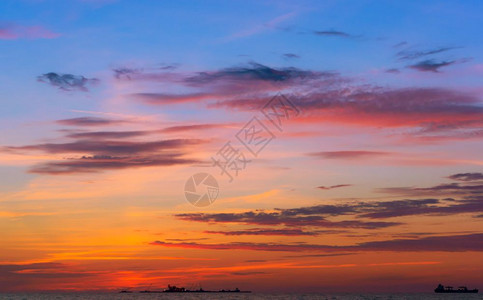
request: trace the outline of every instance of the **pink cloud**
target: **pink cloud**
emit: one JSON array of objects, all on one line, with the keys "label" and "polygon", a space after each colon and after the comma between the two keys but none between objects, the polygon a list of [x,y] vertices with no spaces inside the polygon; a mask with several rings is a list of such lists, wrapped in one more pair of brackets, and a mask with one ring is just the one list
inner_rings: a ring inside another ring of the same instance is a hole
[{"label": "pink cloud", "polygon": [[0,27],[0,39],[6,40],[23,39],[51,39],[59,37],[61,34],[53,32],[47,29],[42,26],[37,25],[33,26],[28,26],[14,25],[10,24],[8,25],[4,25]]},{"label": "pink cloud", "polygon": [[0,28],[0,39],[14,39],[18,38],[17,34],[16,34],[10,30],[5,28]]}]

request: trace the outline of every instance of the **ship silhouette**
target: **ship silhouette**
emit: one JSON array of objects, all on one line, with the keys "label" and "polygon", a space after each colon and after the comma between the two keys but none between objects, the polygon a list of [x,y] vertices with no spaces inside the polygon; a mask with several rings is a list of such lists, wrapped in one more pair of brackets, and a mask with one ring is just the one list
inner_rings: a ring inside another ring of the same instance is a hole
[{"label": "ship silhouette", "polygon": [[458,289],[452,289],[454,288],[450,286],[446,286],[446,287],[440,284],[439,284],[437,288],[434,290],[436,294],[437,293],[478,293],[478,289],[471,289],[471,290],[464,286],[458,287]]}]

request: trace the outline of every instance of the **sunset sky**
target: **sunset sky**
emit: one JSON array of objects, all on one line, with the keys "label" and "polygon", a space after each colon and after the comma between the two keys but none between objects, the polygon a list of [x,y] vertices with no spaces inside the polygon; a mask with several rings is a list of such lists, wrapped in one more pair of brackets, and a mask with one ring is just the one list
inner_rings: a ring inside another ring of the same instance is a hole
[{"label": "sunset sky", "polygon": [[[262,292],[358,292],[431,291],[439,284],[483,288],[483,20],[482,1],[229,1],[4,0],[0,6],[0,291],[160,289],[170,285],[210,289],[237,288]],[[193,206],[185,199],[185,182],[196,173],[209,173],[218,181],[219,193],[214,204],[202,207]],[[232,178],[213,163],[227,144],[238,151],[240,171],[230,170]],[[266,132],[254,154],[239,140],[254,122]],[[266,109],[270,100],[294,105],[276,120]]]}]

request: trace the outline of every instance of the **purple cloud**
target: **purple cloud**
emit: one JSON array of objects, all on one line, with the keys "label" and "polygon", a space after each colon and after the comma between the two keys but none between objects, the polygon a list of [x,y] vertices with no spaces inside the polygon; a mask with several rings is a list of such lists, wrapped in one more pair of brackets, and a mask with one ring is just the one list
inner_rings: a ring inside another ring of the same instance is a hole
[{"label": "purple cloud", "polygon": [[418,71],[427,72],[435,72],[435,73],[439,72],[440,68],[455,64],[457,62],[455,61],[438,61],[432,59],[428,60],[425,60],[412,65],[407,66]]},{"label": "purple cloud", "polygon": [[73,126],[99,126],[116,125],[121,124],[127,122],[124,120],[117,120],[95,117],[77,117],[79,118],[75,118],[58,120],[55,122],[62,125]]},{"label": "purple cloud", "polygon": [[73,91],[77,90],[84,91],[88,91],[87,85],[88,86],[96,85],[98,82],[99,84],[99,79],[93,78],[87,78],[83,76],[79,75],[65,74],[61,74],[50,72],[37,77],[37,80],[40,82],[46,83],[65,91]]},{"label": "purple cloud", "polygon": [[417,239],[397,239],[367,242],[346,246],[325,245],[315,244],[296,244],[262,243],[240,242],[222,244],[178,243],[169,243],[161,241],[155,241],[150,243],[151,245],[167,247],[199,249],[220,250],[234,250],[273,251],[296,252],[304,251],[319,252],[357,251],[358,252],[382,251],[401,252],[430,252],[434,251],[449,252],[483,251],[483,234],[478,233],[476,234],[445,236],[437,236],[425,237]]},{"label": "purple cloud", "polygon": [[320,234],[320,232],[314,231],[304,231],[300,229],[272,229],[250,228],[252,229],[233,231],[204,231],[204,233],[213,234],[220,234],[230,236],[249,235],[280,236],[315,236]]},{"label": "purple cloud", "polygon": [[483,180],[483,173],[476,172],[478,173],[462,173],[454,174],[448,177],[449,178],[453,180],[463,181],[465,182],[474,181],[478,181]]},{"label": "purple cloud", "polygon": [[352,186],[352,184],[337,184],[339,185],[325,186],[320,186],[316,187],[319,189],[326,190],[334,189],[336,188],[347,187]]}]

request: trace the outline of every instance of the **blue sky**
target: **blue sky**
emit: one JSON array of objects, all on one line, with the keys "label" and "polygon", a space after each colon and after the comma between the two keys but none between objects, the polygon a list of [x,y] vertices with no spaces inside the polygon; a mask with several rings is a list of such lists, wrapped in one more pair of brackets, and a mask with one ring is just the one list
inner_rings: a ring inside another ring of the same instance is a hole
[{"label": "blue sky", "polygon": [[[440,59],[470,59],[476,65],[481,59],[481,36],[479,32],[483,24],[479,14],[482,5],[479,1],[448,2],[434,1],[411,2],[401,1],[309,1],[288,2],[276,1],[209,1],[203,3],[192,1],[2,1],[0,5],[0,17],[4,26],[42,26],[60,36],[54,39],[21,38],[13,42],[9,40],[0,41],[3,92],[8,91],[9,101],[4,101],[2,113],[7,117],[25,115],[27,110],[42,112],[46,100],[56,104],[54,110],[59,110],[67,104],[61,95],[43,88],[35,81],[35,77],[48,71],[83,74],[94,77],[105,76],[108,69],[126,65],[141,66],[161,64],[179,64],[182,69],[194,70],[213,69],[243,64],[249,61],[260,62],[274,67],[293,66],[301,68],[330,70],[353,76],[373,70],[404,67],[406,63],[398,61],[394,54],[401,50],[393,46],[403,42],[408,49],[424,50],[436,47],[456,47],[452,51],[439,54]],[[385,75],[374,78],[382,84],[430,86],[444,81],[448,85],[447,78],[403,78]],[[456,76],[449,84],[461,85],[478,84],[475,78]],[[328,36],[316,36],[313,31],[332,31],[347,32],[352,37]],[[289,59],[282,57],[286,53],[296,54],[301,58]],[[84,104],[95,110],[95,104],[84,98]],[[42,98],[39,102],[31,98]]]}]

